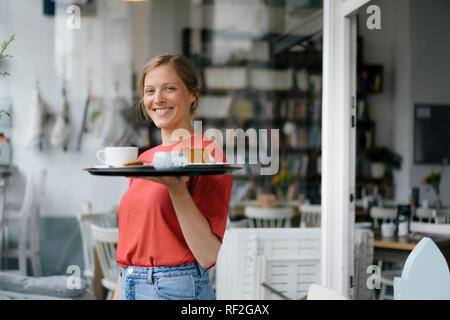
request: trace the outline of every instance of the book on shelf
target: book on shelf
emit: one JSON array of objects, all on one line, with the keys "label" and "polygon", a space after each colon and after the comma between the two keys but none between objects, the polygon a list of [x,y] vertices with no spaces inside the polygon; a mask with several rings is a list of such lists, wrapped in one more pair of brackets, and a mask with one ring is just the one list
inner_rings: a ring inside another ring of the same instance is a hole
[{"label": "book on shelf", "polygon": [[302,158],[301,162],[301,166],[300,177],[305,178],[307,175],[308,170],[309,156],[305,154],[301,156]]},{"label": "book on shelf", "polygon": [[321,129],[316,127],[315,128],[311,128],[309,132],[309,142],[308,144],[310,148],[317,148],[320,146],[321,138]]},{"label": "book on shelf", "polygon": [[305,178],[307,174],[308,170],[308,164],[310,156],[306,154],[304,154],[300,155],[290,156],[287,160],[287,166],[286,164],[287,171],[291,173],[292,175],[302,177],[300,178]]},{"label": "book on shelf", "polygon": [[322,75],[318,74],[313,74],[315,75],[311,75],[310,78],[312,86],[312,88],[313,92],[317,94],[321,92],[322,90]]},{"label": "book on shelf", "polygon": [[280,103],[280,117],[282,118],[297,119],[304,120],[308,119],[308,114],[307,99],[303,98],[299,99],[282,99]]},{"label": "book on shelf", "polygon": [[219,96],[208,95],[202,96],[199,100],[199,105],[196,112],[196,116],[206,118],[227,118],[230,114],[230,110],[232,102],[232,96]]},{"label": "book on shelf", "polygon": [[288,90],[292,88],[292,69],[283,70],[261,69],[252,69],[250,73],[250,84],[253,89],[264,90]]},{"label": "book on shelf", "polygon": [[274,115],[274,104],[273,100],[268,100],[270,101],[264,101],[266,102],[262,104],[261,114],[261,118],[264,119],[273,119]]},{"label": "book on shelf", "polygon": [[313,120],[320,120],[321,118],[321,99],[319,98],[314,98],[313,104],[311,105],[310,110],[310,118]]},{"label": "book on shelf", "polygon": [[268,41],[253,41],[252,44],[251,50],[249,55],[249,59],[255,61],[266,62],[270,61],[270,46]]},{"label": "book on shelf", "polygon": [[205,82],[207,87],[211,89],[242,89],[247,88],[247,72],[245,68],[241,67],[209,67],[204,69],[205,75]]},{"label": "book on shelf", "polygon": [[309,77],[308,72],[306,68],[303,68],[301,69],[295,73],[296,79],[297,88],[301,91],[303,92],[307,92],[309,89]]},{"label": "book on shelf", "polygon": [[254,107],[252,101],[247,99],[237,99],[233,101],[232,106],[232,112],[235,117],[243,119],[250,119],[254,117]]},{"label": "book on shelf", "polygon": [[297,148],[299,146],[298,135],[294,133],[295,134],[292,134],[288,136],[289,146],[292,148]]},{"label": "book on shelf", "polygon": [[296,147],[303,148],[307,149],[309,145],[308,142],[308,130],[304,128],[300,128],[298,131],[299,140],[298,141],[298,146]]}]

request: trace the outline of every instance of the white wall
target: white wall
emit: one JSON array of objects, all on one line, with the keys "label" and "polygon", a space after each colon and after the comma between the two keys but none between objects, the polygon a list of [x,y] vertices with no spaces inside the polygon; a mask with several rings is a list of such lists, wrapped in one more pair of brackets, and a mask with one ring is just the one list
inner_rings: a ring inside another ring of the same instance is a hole
[{"label": "white wall", "polygon": [[[98,0],[97,15],[90,17],[82,16],[80,30],[65,29],[66,18],[44,16],[42,1],[22,0],[0,0],[0,40],[6,40],[12,33],[17,36],[7,52],[14,57],[1,68],[10,72],[11,76],[0,80],[0,98],[10,98],[13,103],[13,130],[12,134],[13,152],[13,163],[19,170],[18,176],[10,179],[7,197],[10,202],[19,203],[23,196],[24,172],[47,167],[48,173],[42,210],[43,216],[73,216],[85,201],[91,201],[94,211],[110,210],[117,206],[128,185],[127,179],[92,176],[81,169],[98,164],[95,155],[96,150],[104,147],[102,137],[93,132],[84,135],[81,151],[75,150],[87,93],[88,70],[91,69],[92,93],[103,101],[103,111],[111,106],[116,81],[120,82],[120,93],[132,105],[132,72],[139,73],[150,58],[163,52],[181,53],[181,29],[191,25],[190,0],[155,0],[143,3],[127,3],[116,0]],[[27,149],[24,144],[30,119],[30,97],[38,74],[42,96],[54,116],[62,111],[62,58],[56,53],[55,46],[60,47],[64,43],[68,58],[68,71],[64,77],[67,81],[73,128],[68,152],[50,144],[50,136],[55,120],[47,125],[43,151],[37,148]]]},{"label": "white wall", "polygon": [[[425,103],[450,104],[450,92],[449,88],[450,82],[450,1],[444,0],[433,0],[427,1],[415,0],[411,0],[411,107],[416,103]],[[421,180],[433,170],[439,170],[443,169],[441,184],[441,197],[444,206],[450,206],[450,166],[413,165],[411,172],[411,184],[415,186],[420,186]],[[432,201],[435,199],[434,192],[430,189],[421,186],[421,198],[426,197]]]},{"label": "white wall", "polygon": [[412,131],[412,109],[410,105],[410,64],[409,60],[410,52],[410,30],[409,0],[399,0],[393,1],[381,0],[370,2],[379,6],[381,10],[381,30],[371,30],[366,27],[366,20],[368,16],[365,11],[366,6],[359,14],[359,25],[358,32],[363,38],[363,64],[380,64],[384,66],[383,92],[379,94],[368,94],[368,101],[373,119],[376,123],[375,132],[375,143],[390,148],[403,156],[402,169],[394,172],[395,194],[397,201],[407,201],[410,190],[410,169],[412,161],[412,153],[410,135]]},{"label": "white wall", "polygon": [[[58,75],[55,66],[55,17],[44,16],[42,1],[18,0],[0,0],[0,39],[4,40],[12,34],[17,36],[7,52],[13,56],[8,66],[11,76],[0,80],[0,95],[11,99],[13,104],[12,114],[13,130],[13,162],[22,176],[26,171],[46,168],[48,172],[43,205],[41,211],[43,216],[72,216],[79,210],[82,203],[88,200],[92,202],[94,210],[110,210],[119,204],[120,199],[129,184],[125,178],[108,178],[92,176],[81,169],[96,165],[95,151],[103,147],[100,140],[92,134],[85,135],[81,152],[75,151],[75,145],[81,122],[86,94],[88,66],[92,67],[94,94],[105,99],[112,98],[113,86],[113,67],[121,66],[122,93],[127,99],[131,99],[131,52],[126,54],[130,46],[125,43],[129,37],[127,5],[118,1],[99,1],[96,17],[82,17],[81,30],[72,30],[74,48],[71,53],[70,64],[74,71],[68,78],[72,122],[74,126],[68,152],[64,152],[61,147],[52,146],[46,137],[42,153],[37,148],[25,149],[25,137],[27,133],[30,113],[30,97],[35,84],[35,74],[39,76],[42,97],[55,115],[61,111],[61,79]],[[23,179],[12,177],[8,191],[8,200],[18,202],[22,196]],[[122,29],[124,38],[114,40],[112,36],[111,19],[124,19],[125,24]]]},{"label": "white wall", "polygon": [[180,54],[182,53],[182,35],[181,30],[185,27],[190,26],[190,0],[168,0],[156,0],[151,2],[151,15],[149,20],[150,24],[150,58],[162,53],[168,52]]},{"label": "white wall", "polygon": [[[418,166],[413,164],[413,137],[414,103],[422,102],[437,103],[450,103],[450,92],[447,87],[450,82],[450,61],[447,56],[450,51],[450,23],[447,17],[449,10],[450,2],[443,0],[424,1],[420,0],[398,0],[394,1],[381,0],[370,3],[380,5],[381,13],[381,30],[369,30],[365,25],[365,20],[361,17],[367,17],[365,11],[360,10],[359,33],[364,39],[363,44],[364,63],[382,64],[384,68],[384,86],[383,93],[376,95],[370,95],[368,100],[372,110],[373,118],[376,122],[376,135],[375,140],[377,145],[385,145],[403,156],[402,170],[394,172],[395,191],[396,201],[408,201],[412,187],[420,187],[420,193],[421,199],[427,198],[433,201],[434,196],[433,192],[421,184],[421,180],[433,169],[440,169],[439,166],[422,165]],[[450,205],[450,190],[449,167],[444,167],[441,189],[442,198],[444,205]]]}]

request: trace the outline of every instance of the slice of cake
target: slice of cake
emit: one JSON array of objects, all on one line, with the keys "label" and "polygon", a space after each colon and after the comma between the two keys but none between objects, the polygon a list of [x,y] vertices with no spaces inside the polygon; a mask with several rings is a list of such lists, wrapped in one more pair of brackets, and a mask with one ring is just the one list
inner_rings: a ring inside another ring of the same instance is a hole
[{"label": "slice of cake", "polygon": [[192,148],[187,147],[183,148],[183,152],[185,152],[189,163],[210,163],[212,162],[208,150],[203,148]]}]

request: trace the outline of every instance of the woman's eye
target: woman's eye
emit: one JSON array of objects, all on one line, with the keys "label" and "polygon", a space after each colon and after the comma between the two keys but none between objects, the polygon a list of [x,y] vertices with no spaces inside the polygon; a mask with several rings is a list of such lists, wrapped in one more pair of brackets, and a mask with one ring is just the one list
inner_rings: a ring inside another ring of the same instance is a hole
[{"label": "woman's eye", "polygon": [[173,87],[168,87],[167,89],[168,91],[172,91],[176,89]]},{"label": "woman's eye", "polygon": [[148,94],[153,94],[154,90],[146,90],[145,93]]}]

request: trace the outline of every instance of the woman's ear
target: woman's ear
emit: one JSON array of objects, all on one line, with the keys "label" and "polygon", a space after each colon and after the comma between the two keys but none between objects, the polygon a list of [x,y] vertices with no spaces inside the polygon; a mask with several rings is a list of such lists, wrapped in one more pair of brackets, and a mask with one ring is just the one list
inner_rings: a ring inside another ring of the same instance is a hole
[{"label": "woman's ear", "polygon": [[192,103],[193,103],[198,99],[199,93],[200,92],[195,92],[191,93],[191,98],[190,105],[192,105]]}]

